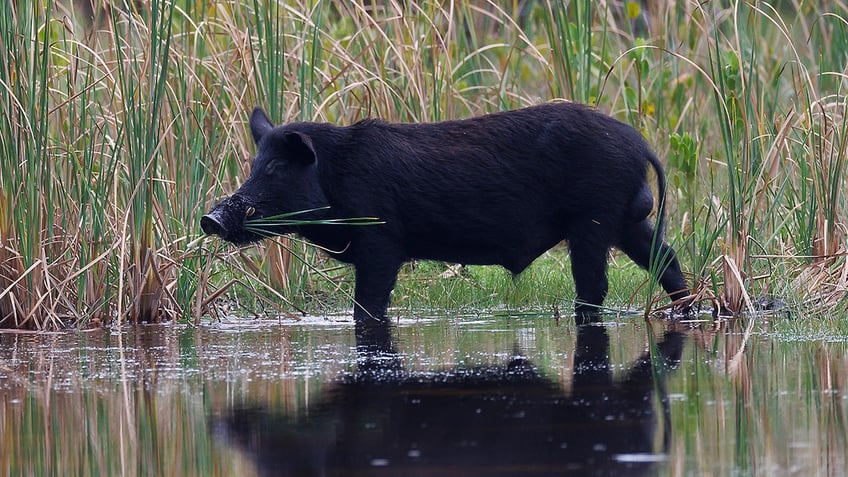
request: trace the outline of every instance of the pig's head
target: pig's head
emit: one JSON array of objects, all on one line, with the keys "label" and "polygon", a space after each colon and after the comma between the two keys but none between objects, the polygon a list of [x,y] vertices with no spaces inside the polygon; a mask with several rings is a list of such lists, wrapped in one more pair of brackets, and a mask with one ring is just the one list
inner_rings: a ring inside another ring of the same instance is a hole
[{"label": "pig's head", "polygon": [[262,109],[256,108],[250,116],[250,129],[257,147],[257,153],[252,163],[250,176],[236,192],[216,205],[201,220],[201,228],[206,234],[217,235],[223,239],[238,245],[252,243],[269,236],[297,232],[298,226],[291,223],[297,221],[321,219],[326,212],[328,201],[319,184],[317,167],[318,159],[310,136],[296,127],[274,126]]}]

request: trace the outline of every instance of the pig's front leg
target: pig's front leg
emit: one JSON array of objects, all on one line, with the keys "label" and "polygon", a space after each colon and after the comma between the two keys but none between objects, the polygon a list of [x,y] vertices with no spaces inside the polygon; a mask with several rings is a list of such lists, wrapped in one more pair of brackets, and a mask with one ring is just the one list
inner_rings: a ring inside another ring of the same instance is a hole
[{"label": "pig's front leg", "polygon": [[376,320],[380,322],[387,322],[387,311],[391,292],[395,285],[399,269],[403,261],[399,259],[389,258],[389,254],[377,256],[376,254],[369,260],[364,260],[355,264],[356,270],[354,317],[356,322],[367,320]]}]

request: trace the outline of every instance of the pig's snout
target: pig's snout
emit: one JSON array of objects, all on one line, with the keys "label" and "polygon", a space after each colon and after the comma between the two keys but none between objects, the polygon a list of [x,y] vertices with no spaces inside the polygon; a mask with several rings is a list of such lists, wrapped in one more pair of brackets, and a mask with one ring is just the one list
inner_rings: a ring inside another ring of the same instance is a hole
[{"label": "pig's snout", "polygon": [[219,211],[213,211],[202,217],[200,223],[201,228],[206,235],[218,235],[220,236],[226,233],[226,227],[223,225]]},{"label": "pig's snout", "polygon": [[258,234],[251,230],[251,220],[262,217],[262,213],[253,202],[239,194],[235,194],[219,202],[200,219],[200,225],[203,232],[208,235],[216,235],[223,240],[239,246],[257,242],[266,235]]}]

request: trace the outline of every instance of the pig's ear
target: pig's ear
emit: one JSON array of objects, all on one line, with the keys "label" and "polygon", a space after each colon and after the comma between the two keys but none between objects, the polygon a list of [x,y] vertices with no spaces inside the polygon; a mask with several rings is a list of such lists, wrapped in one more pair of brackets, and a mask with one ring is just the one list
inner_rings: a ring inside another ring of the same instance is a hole
[{"label": "pig's ear", "polygon": [[253,111],[250,117],[249,123],[254,142],[258,144],[261,138],[275,126],[261,107],[256,107]]},{"label": "pig's ear", "polygon": [[292,131],[284,134],[284,138],[286,146],[286,157],[292,160],[305,164],[311,164],[317,160],[317,156],[314,149],[313,143],[310,136],[301,132]]}]

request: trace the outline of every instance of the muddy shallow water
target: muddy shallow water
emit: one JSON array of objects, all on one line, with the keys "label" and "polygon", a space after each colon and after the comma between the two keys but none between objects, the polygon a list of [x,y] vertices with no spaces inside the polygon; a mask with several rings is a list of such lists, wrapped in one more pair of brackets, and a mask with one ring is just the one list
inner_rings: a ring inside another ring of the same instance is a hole
[{"label": "muddy shallow water", "polygon": [[172,325],[76,333],[0,335],[0,475],[806,475],[843,475],[848,467],[848,360],[845,342],[801,341],[785,342],[732,325],[648,323],[636,316],[606,317],[603,325],[576,327],[571,320],[556,321],[545,315],[482,316],[405,319],[394,326],[394,353],[356,346],[352,323],[346,318],[311,318],[296,322],[255,322],[214,323],[195,328]]}]

